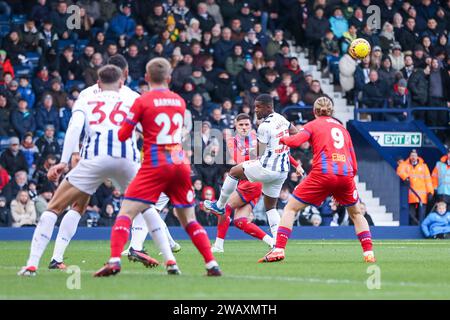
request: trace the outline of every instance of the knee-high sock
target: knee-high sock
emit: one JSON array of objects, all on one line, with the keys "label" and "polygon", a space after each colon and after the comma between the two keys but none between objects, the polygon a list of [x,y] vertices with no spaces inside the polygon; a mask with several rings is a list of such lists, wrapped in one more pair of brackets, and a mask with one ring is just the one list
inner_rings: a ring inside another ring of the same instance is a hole
[{"label": "knee-high sock", "polygon": [[221,189],[221,193],[218,201],[217,202],[217,206],[220,208],[224,208],[231,194],[235,191],[238,184],[239,180],[229,175],[227,175]]},{"label": "knee-high sock", "polygon": [[292,230],[288,228],[281,226],[278,229],[276,241],[275,248],[280,249],[285,249],[286,246],[289,238],[291,234]]},{"label": "knee-high sock", "polygon": [[203,257],[206,265],[210,267],[211,263],[216,263],[213,255],[211,251],[210,243],[206,232],[204,228],[196,221],[192,221],[185,226],[185,230],[189,235],[193,243]]},{"label": "knee-high sock", "polygon": [[248,221],[247,218],[243,217],[241,218],[235,219],[234,222],[235,226],[251,236],[264,241],[265,242],[269,245],[273,245],[273,239],[269,236],[261,229],[253,223]]},{"label": "knee-high sock", "polygon": [[370,231],[365,231],[358,233],[357,236],[361,244],[361,246],[363,250],[364,255],[371,254],[373,254],[373,247],[371,233]]},{"label": "knee-high sock", "polygon": [[71,209],[66,213],[61,222],[55,243],[52,260],[54,259],[59,262],[63,262],[64,253],[72,238],[75,235],[79,221],[80,221],[81,215],[76,211]]},{"label": "knee-high sock", "polygon": [[133,220],[132,224],[131,233],[131,238],[129,247],[134,248],[132,249],[140,251],[143,249],[143,245],[145,241],[148,231],[147,225],[142,214],[138,214]]},{"label": "knee-high sock", "polygon": [[224,240],[228,231],[231,220],[230,216],[233,210],[228,204],[225,208],[225,215],[220,217],[219,218],[217,229],[217,234],[214,246],[218,248],[224,249],[223,248]]},{"label": "knee-high sock", "polygon": [[268,221],[272,235],[273,239],[276,239],[277,230],[281,219],[279,212],[278,213],[277,209],[271,209],[267,211],[266,212],[268,219]]},{"label": "knee-high sock", "polygon": [[128,240],[129,236],[131,223],[131,219],[125,215],[117,217],[115,222],[112,228],[111,235],[111,241],[110,245],[111,249],[111,257],[110,262],[116,261],[120,261],[120,257],[124,247]]},{"label": "knee-high sock", "polygon": [[39,264],[40,259],[48,244],[51,238],[53,232],[54,226],[57,220],[57,215],[50,211],[44,211],[41,216],[38,224],[34,232],[31,244],[30,254],[27,262],[27,266],[33,266],[37,268]]},{"label": "knee-high sock", "polygon": [[142,215],[146,223],[148,229],[153,240],[161,252],[166,263],[171,260],[172,261],[176,261],[171,249],[167,235],[165,229],[165,224],[157,211],[153,206],[145,211]]}]

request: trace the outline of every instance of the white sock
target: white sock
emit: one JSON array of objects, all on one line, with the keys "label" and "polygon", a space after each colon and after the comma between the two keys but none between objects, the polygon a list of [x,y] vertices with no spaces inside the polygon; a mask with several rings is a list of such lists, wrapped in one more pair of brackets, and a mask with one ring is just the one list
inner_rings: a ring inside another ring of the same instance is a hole
[{"label": "white sock", "polygon": [[209,269],[213,267],[218,266],[218,263],[214,260],[211,261],[205,264],[206,268]]},{"label": "white sock", "polygon": [[221,249],[223,249],[224,241],[225,240],[217,237],[216,238],[215,242],[214,247]]},{"label": "white sock", "polygon": [[138,214],[133,220],[132,224],[131,233],[131,238],[129,247],[131,247],[135,250],[141,251],[143,249],[143,245],[146,239],[148,232],[147,224],[146,223],[142,214]]},{"label": "white sock", "polygon": [[40,259],[48,244],[51,238],[53,232],[54,226],[57,220],[57,216],[55,213],[48,211],[44,211],[41,216],[38,224],[34,232],[31,244],[30,254],[29,258],[27,262],[27,266],[33,266],[37,268],[39,264]]},{"label": "white sock", "polygon": [[176,243],[172,236],[171,235],[169,230],[167,226],[164,221],[164,220],[161,219],[162,223],[163,223],[165,232],[166,234],[171,248],[175,246],[176,244]]},{"label": "white sock", "polygon": [[217,202],[217,206],[220,208],[224,208],[230,196],[235,190],[238,184],[239,180],[230,176],[231,175],[227,175],[221,189],[221,193],[218,201]]},{"label": "white sock", "polygon": [[63,262],[64,253],[72,238],[76,232],[77,228],[81,215],[77,211],[73,210],[69,210],[65,215],[62,220],[59,229],[55,243],[52,259],[53,259],[59,262]]},{"label": "white sock", "polygon": [[145,211],[142,214],[145,221],[150,234],[153,240],[162,254],[165,261],[166,262],[170,260],[176,261],[171,249],[164,227],[165,224],[161,218],[159,214],[153,206]]},{"label": "white sock", "polygon": [[273,246],[274,244],[274,239],[268,235],[265,235],[262,240],[264,242],[270,246]]},{"label": "white sock", "polygon": [[272,239],[276,239],[277,230],[281,219],[280,215],[277,209],[271,209],[267,211],[266,212],[268,219],[268,221],[272,235]]}]

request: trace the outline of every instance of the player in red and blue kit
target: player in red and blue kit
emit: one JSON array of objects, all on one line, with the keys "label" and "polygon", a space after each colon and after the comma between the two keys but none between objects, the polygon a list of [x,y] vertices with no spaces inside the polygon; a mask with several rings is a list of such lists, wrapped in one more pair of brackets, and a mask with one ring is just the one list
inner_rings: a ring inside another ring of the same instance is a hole
[{"label": "player in red and blue kit", "polygon": [[[265,242],[271,247],[273,244],[273,239],[260,228],[252,222],[253,218],[252,211],[262,194],[262,183],[258,182],[251,182],[247,180],[240,180],[236,190],[231,195],[226,206],[224,215],[218,215],[218,224],[216,241],[212,248],[213,252],[224,252],[223,244],[231,221],[230,216],[234,209],[234,225],[246,233]],[[234,163],[238,164],[248,160],[257,158],[257,140],[256,133],[251,131],[251,120],[248,114],[238,114],[235,121],[236,135],[227,139],[227,149],[232,158]]]},{"label": "player in red and blue kit", "polygon": [[280,143],[295,149],[306,141],[310,141],[314,154],[312,169],[310,173],[295,189],[292,196],[284,210],[278,230],[275,248],[263,257],[259,262],[273,262],[283,260],[285,256],[285,248],[293,227],[293,223],[296,213],[310,205],[319,206],[330,195],[334,197],[336,201],[347,208],[350,217],[354,223],[356,233],[362,245],[365,262],[375,262],[369,225],[360,210],[358,194],[354,180],[358,168],[352,142],[350,135],[340,122],[333,118],[333,103],[328,97],[320,97],[314,103],[313,111],[316,119],[306,124],[299,133],[293,136],[281,138]]},{"label": "player in red and blue kit", "polygon": [[[190,176],[191,170],[190,165],[182,149],[182,131],[186,106],[184,100],[177,94],[167,89],[171,79],[171,66],[165,58],[155,58],[148,63],[146,69],[146,78],[150,84],[151,90],[135,100],[128,117],[123,122],[118,134],[120,141],[125,141],[132,135],[134,128],[139,122],[142,126],[144,138],[144,156],[142,165],[134,179],[127,188],[121,208],[111,232],[111,257],[106,265],[97,272],[94,276],[110,276],[120,272],[120,257],[129,235],[131,222],[138,213],[142,212],[150,232],[152,231],[147,212],[149,207],[156,203],[162,191],[168,196],[176,211],[179,221],[204,259],[208,276],[221,276],[221,271],[212,253],[208,237],[203,227],[196,221],[194,209],[194,194]],[[166,265],[169,274],[180,274],[175,262],[169,261]],[[171,253],[162,251],[163,255]]]}]

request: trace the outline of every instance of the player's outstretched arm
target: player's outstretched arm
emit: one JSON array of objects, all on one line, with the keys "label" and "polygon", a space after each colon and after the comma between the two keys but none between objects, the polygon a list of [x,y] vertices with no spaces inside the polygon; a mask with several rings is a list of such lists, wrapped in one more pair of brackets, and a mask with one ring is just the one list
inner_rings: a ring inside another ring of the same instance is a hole
[{"label": "player's outstretched arm", "polygon": [[119,128],[118,137],[121,142],[127,141],[126,140],[131,137],[136,126],[139,122],[142,108],[141,107],[140,98],[137,98],[134,102],[133,106],[131,107],[130,112],[127,118],[125,118],[121,125],[121,126],[120,130]]},{"label": "player's outstretched arm", "polygon": [[303,128],[300,132],[294,135],[287,137],[282,137],[280,140],[280,144],[283,144],[288,146],[292,148],[298,148],[302,144],[310,139],[310,132],[304,129]]}]

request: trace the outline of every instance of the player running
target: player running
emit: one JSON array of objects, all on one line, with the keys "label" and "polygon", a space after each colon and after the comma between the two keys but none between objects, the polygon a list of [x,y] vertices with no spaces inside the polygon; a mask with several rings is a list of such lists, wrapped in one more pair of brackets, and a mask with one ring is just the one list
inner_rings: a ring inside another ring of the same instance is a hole
[{"label": "player running", "polygon": [[277,235],[275,248],[258,261],[261,262],[275,262],[285,259],[285,248],[292,229],[296,213],[310,205],[319,206],[331,194],[337,202],[346,207],[350,217],[354,223],[356,233],[362,247],[365,262],[375,262],[369,225],[360,210],[359,199],[354,180],[357,170],[357,163],[350,135],[340,122],[332,117],[333,113],[333,103],[328,97],[320,97],[314,102],[313,111],[316,119],[306,124],[298,134],[290,137],[283,137],[279,142],[292,148],[296,148],[306,141],[310,141],[314,152],[313,165],[310,173],[295,189],[283,213]]},{"label": "player running", "polygon": [[[83,98],[73,111],[67,132],[60,164],[53,167],[48,175],[55,181],[66,169],[73,151],[78,143],[82,129],[85,128],[86,135],[81,154],[81,160],[62,182],[49,203],[46,211],[41,215],[39,223],[34,232],[29,259],[26,266],[19,271],[18,275],[29,276],[35,275],[41,257],[51,238],[54,226],[58,216],[71,204],[76,202],[85,203],[106,178],[113,178],[124,190],[135,175],[139,165],[139,160],[135,137],[125,142],[118,141],[117,134],[120,124],[127,115],[134,100],[131,96],[122,96],[120,92],[122,72],[117,66],[107,65],[98,70],[100,92],[90,100]],[[171,254],[165,256],[166,260],[175,261],[158,214],[154,215],[145,212],[149,217],[145,220],[152,228],[152,237],[162,252],[168,252]],[[150,266],[155,266],[159,263],[151,257],[145,256],[146,263]]]},{"label": "player running", "polygon": [[225,206],[236,189],[240,180],[247,180],[251,182],[258,182],[262,183],[262,189],[264,196],[264,203],[268,220],[273,238],[275,239],[280,219],[280,215],[276,208],[277,201],[283,184],[287,177],[290,167],[290,163],[299,170],[302,170],[298,163],[290,156],[289,147],[279,144],[279,140],[299,131],[293,126],[281,115],[274,111],[273,100],[271,96],[267,94],[261,94],[255,100],[255,111],[257,119],[261,121],[257,131],[258,147],[258,155],[263,154],[259,159],[245,161],[231,168],[231,169],[223,184],[218,202],[206,201],[204,203],[206,208],[215,212],[220,215],[225,214]]},{"label": "player running", "polygon": [[[223,243],[231,221],[230,215],[234,209],[234,225],[248,234],[265,242],[271,247],[273,244],[273,239],[252,222],[253,218],[252,214],[252,210],[258,201],[262,193],[262,183],[258,182],[253,183],[247,180],[241,180],[237,186],[237,190],[232,193],[225,208],[225,215],[219,215],[217,231],[217,235],[214,246],[212,248],[212,252],[224,252]],[[251,119],[249,115],[243,113],[236,116],[235,124],[236,132],[235,136],[226,140],[227,148],[231,155],[235,163],[240,163],[251,159],[255,159],[257,154],[257,141],[256,134],[252,130]]]},{"label": "player running", "polygon": [[146,77],[152,90],[144,94],[136,100],[131,109],[130,115],[123,123],[118,135],[121,141],[126,141],[131,135],[138,122],[142,125],[144,137],[144,158],[143,163],[137,175],[128,187],[119,213],[112,229],[111,238],[111,253],[109,261],[93,275],[96,277],[109,276],[119,273],[121,269],[120,256],[128,238],[131,222],[138,213],[146,210],[157,201],[162,192],[166,193],[175,208],[178,219],[203,257],[205,262],[208,276],[221,276],[221,271],[212,253],[208,237],[205,230],[195,219],[194,204],[194,194],[190,176],[191,169],[182,149],[182,129],[186,106],[184,100],[177,94],[167,89],[171,79],[171,66],[165,58],[154,58],[146,65]]},{"label": "player running", "polygon": [[[60,224],[51,261],[49,264],[49,269],[65,269],[66,267],[63,261],[64,254],[71,240],[75,234],[81,217],[84,214],[90,198],[77,199],[77,200],[64,216]],[[130,261],[138,261],[147,266],[147,254],[143,247],[144,241],[148,233],[148,230],[145,221],[140,214],[133,222],[133,227],[131,233],[131,250],[127,250],[126,254]],[[82,101],[88,101],[95,100],[95,96],[102,91],[97,83],[81,91],[79,98],[75,103],[74,111]],[[119,67],[122,71],[122,81],[128,78],[128,63],[122,55],[118,54],[108,58],[108,64]],[[130,101],[133,101],[141,95],[124,85],[119,90],[121,97],[128,97]],[[163,221],[166,233],[173,252],[179,251],[181,248],[173,239]],[[162,195],[155,206],[157,210],[161,210],[169,201],[166,195]],[[72,159],[79,159],[78,145],[77,143],[72,153]]]}]

